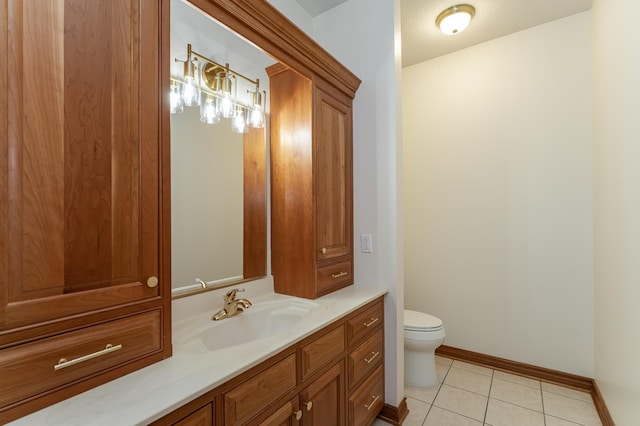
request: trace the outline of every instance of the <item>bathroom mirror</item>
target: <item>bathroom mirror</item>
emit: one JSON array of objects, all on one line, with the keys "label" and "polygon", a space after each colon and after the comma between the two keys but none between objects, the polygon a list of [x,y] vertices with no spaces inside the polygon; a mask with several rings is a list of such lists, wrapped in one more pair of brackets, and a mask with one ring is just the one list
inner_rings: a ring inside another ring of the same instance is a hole
[{"label": "bathroom mirror", "polygon": [[[207,289],[219,288],[266,275],[266,128],[250,128],[246,134],[232,131],[231,120],[223,118],[216,124],[205,124],[200,119],[200,108],[184,106],[183,112],[171,114],[172,274],[172,293],[174,297],[186,296]],[[193,50],[220,64],[229,64],[230,68],[252,79],[259,79],[260,90],[268,89],[268,78],[264,69],[275,61],[195,7],[182,0],[171,0],[170,42],[171,76],[179,79],[183,78],[183,62],[176,62],[174,58],[184,61],[187,56],[187,45],[191,44]],[[246,96],[247,87],[237,82],[237,98]]]}]

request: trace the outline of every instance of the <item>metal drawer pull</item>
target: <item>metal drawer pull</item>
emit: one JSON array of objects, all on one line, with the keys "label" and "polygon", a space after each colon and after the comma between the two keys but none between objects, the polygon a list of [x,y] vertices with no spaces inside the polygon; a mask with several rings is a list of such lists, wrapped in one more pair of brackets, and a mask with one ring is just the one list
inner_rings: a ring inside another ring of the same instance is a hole
[{"label": "metal drawer pull", "polygon": [[305,406],[307,411],[310,411],[311,410],[313,406],[313,402],[311,401],[307,401],[309,402],[303,402],[303,403]]},{"label": "metal drawer pull", "polygon": [[372,395],[372,398],[375,398],[367,405],[365,405],[365,408],[368,410],[370,410],[375,403],[377,402],[380,397],[379,395],[376,396]]},{"label": "metal drawer pull", "polygon": [[332,278],[338,278],[348,275],[348,272],[341,272],[337,274],[332,274]]},{"label": "metal drawer pull", "polygon": [[370,322],[362,324],[367,328],[371,326],[380,320],[379,319],[377,316],[376,318],[372,318]]},{"label": "metal drawer pull", "polygon": [[297,410],[299,411],[294,412],[295,418],[297,421],[301,420],[301,419],[303,415],[303,414],[302,410]]},{"label": "metal drawer pull", "polygon": [[365,358],[364,361],[368,364],[369,364],[381,353],[379,352],[372,352],[372,356],[369,359]]},{"label": "metal drawer pull", "polygon": [[122,349],[122,345],[121,344],[114,346],[111,344],[107,344],[103,350],[96,352],[68,361],[64,358],[61,358],[55,366],[54,364],[54,370],[56,371],[97,357]]},{"label": "metal drawer pull", "polygon": [[326,248],[322,248],[321,251],[322,254],[326,254],[327,253],[327,249]]}]

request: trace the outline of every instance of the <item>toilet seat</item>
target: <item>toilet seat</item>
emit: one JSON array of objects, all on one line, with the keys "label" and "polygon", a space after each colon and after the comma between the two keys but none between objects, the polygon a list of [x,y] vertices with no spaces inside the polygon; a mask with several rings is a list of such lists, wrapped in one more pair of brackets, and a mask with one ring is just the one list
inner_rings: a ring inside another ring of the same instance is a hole
[{"label": "toilet seat", "polygon": [[433,332],[443,330],[443,324],[441,320],[434,316],[425,313],[404,309],[404,331],[425,332]]}]

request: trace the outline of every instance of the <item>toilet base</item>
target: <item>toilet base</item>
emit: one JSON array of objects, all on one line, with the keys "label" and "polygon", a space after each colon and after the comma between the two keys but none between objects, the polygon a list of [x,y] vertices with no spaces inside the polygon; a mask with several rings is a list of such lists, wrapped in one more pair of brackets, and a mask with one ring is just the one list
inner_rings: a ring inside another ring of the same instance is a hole
[{"label": "toilet base", "polygon": [[438,379],[435,362],[435,351],[421,351],[407,350],[405,346],[404,358],[405,362],[404,371],[405,384],[408,385],[420,387],[429,387],[438,383]]}]

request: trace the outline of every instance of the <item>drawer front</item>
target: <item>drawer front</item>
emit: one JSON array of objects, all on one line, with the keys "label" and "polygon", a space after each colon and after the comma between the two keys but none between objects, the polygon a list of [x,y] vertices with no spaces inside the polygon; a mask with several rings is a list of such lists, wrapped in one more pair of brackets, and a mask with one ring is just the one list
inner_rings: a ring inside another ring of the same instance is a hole
[{"label": "drawer front", "polygon": [[384,322],[383,311],[383,303],[378,303],[373,306],[363,311],[347,321],[347,330],[348,344],[351,345],[359,341],[369,334],[382,327]]},{"label": "drawer front", "polygon": [[375,418],[382,409],[384,404],[384,390],[383,367],[381,364],[375,371],[349,398],[348,409],[349,420],[348,424],[355,426],[369,425]]},{"label": "drawer front", "polygon": [[156,310],[40,340],[0,351],[0,375],[2,382],[0,389],[0,406],[6,406],[37,394],[58,388],[72,382],[120,365],[135,359],[161,350],[161,338],[160,334],[161,318],[160,311]]},{"label": "drawer front", "polygon": [[317,294],[344,287],[353,283],[353,275],[352,262],[348,261],[334,264],[318,268],[317,273]]},{"label": "drawer front", "polygon": [[210,403],[177,422],[172,425],[175,426],[213,426],[214,422],[213,420],[214,418],[213,403]]},{"label": "drawer front", "polygon": [[247,380],[224,395],[225,425],[234,425],[241,424],[255,416],[269,405],[295,388],[296,384],[296,369],[295,354],[293,354]]},{"label": "drawer front", "polygon": [[322,336],[301,348],[302,379],[305,380],[306,378],[335,357],[343,353],[345,349],[344,336],[344,327],[340,326],[334,330]]},{"label": "drawer front", "polygon": [[349,374],[349,387],[350,389],[373,371],[376,367],[382,363],[384,350],[383,333],[381,329],[355,349],[349,355],[349,364],[348,368]]},{"label": "drawer front", "polygon": [[298,399],[297,397],[292,400],[287,402],[265,420],[259,423],[259,426],[290,426],[297,425],[303,414],[301,410],[298,407]]}]

